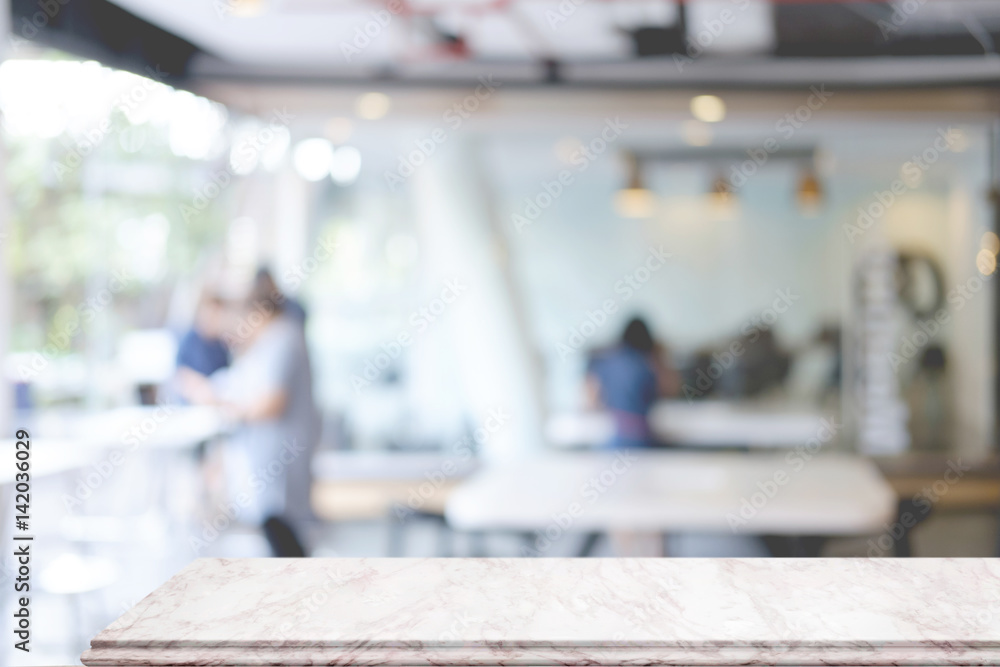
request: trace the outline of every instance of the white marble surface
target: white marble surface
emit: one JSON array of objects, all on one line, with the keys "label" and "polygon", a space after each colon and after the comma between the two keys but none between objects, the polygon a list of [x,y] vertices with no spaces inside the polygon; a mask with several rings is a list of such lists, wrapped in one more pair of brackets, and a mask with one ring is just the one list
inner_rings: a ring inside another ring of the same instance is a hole
[{"label": "white marble surface", "polygon": [[193,563],[95,638],[82,658],[84,665],[471,665],[994,665],[1000,663],[1000,560],[982,559],[205,559]]},{"label": "white marble surface", "polygon": [[[454,490],[447,501],[446,518],[455,528],[466,530],[544,531],[555,527],[564,532],[626,530],[657,532],[684,531],[712,531],[741,534],[850,535],[880,532],[896,518],[896,495],[872,462],[859,456],[801,452],[761,453],[685,452],[658,450],[634,450],[623,454],[603,452],[566,453],[485,465]],[[572,515],[572,522],[565,524],[566,514]]]}]

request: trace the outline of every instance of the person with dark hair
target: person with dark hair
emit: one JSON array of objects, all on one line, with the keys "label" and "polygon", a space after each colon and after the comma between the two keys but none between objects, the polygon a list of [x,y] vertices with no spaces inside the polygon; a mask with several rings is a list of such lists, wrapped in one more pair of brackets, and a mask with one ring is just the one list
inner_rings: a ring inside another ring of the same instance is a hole
[{"label": "person with dark hair", "polygon": [[654,341],[646,323],[640,317],[634,317],[628,323],[624,331],[622,338],[622,342],[628,347],[644,354],[648,354],[652,353],[654,346]]},{"label": "person with dark hair", "polygon": [[301,304],[295,299],[284,294],[278,287],[269,269],[262,266],[257,271],[254,278],[253,291],[256,299],[262,303],[272,303],[300,325],[305,325],[306,313]]},{"label": "person with dark hair", "polygon": [[674,389],[674,375],[664,360],[663,348],[656,342],[644,320],[634,316],[626,325],[619,344],[595,354],[589,363],[587,383],[591,404],[609,410],[614,420],[615,434],[607,446],[614,448],[647,447],[656,444],[648,422],[648,413],[656,400]]}]

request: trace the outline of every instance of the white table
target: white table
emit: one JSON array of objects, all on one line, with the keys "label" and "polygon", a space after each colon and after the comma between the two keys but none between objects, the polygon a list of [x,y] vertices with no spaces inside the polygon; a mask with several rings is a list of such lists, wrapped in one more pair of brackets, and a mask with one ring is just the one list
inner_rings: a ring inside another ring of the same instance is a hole
[{"label": "white table", "polygon": [[397,555],[403,552],[405,524],[413,517],[435,520],[439,525],[439,554],[451,554],[451,534],[441,519],[450,492],[477,467],[478,461],[466,452],[346,451],[317,452],[312,461],[313,485],[310,502],[317,517],[330,521],[372,520],[388,519],[388,555]]},{"label": "white table", "polygon": [[[657,438],[671,444],[700,447],[791,448],[803,444],[815,436],[832,417],[812,408],[711,401],[688,402],[679,400],[660,401],[649,415],[650,428]],[[559,448],[584,447],[597,447],[608,441],[614,433],[612,418],[607,412],[564,412],[553,415],[546,424],[546,437],[549,442]]]},{"label": "white table", "polygon": [[415,452],[399,451],[330,450],[315,453],[312,463],[312,471],[315,479],[330,481],[365,480],[397,480],[421,482],[440,473],[449,478],[464,478],[477,467],[478,460],[469,456],[450,455],[446,453],[419,451]]},{"label": "white table", "polygon": [[872,462],[857,456],[820,453],[805,461],[808,452],[757,453],[634,450],[619,452],[563,453],[485,466],[453,491],[446,505],[446,520],[456,529],[470,531],[585,533],[628,531],[665,534],[675,532],[718,532],[751,535],[861,535],[879,532],[896,517],[896,495]]},{"label": "white table", "polygon": [[44,411],[32,415],[26,427],[34,438],[56,438],[75,441],[79,447],[95,448],[125,447],[149,450],[187,450],[228,432],[232,425],[214,408],[199,406],[165,405],[161,406],[132,406],[91,412],[85,411]]},{"label": "white table", "polygon": [[469,666],[474,667],[580,665],[615,667],[626,665],[700,666],[757,665],[1000,665],[1000,560],[981,559],[330,559],[202,559],[194,562],[95,637],[81,659],[86,666],[211,665]]},{"label": "white table", "polygon": [[[199,445],[228,432],[230,425],[215,409],[193,406],[166,405],[162,406],[137,406],[90,412],[75,409],[40,411],[15,420],[15,426],[29,431],[31,443],[30,457],[32,481],[45,475],[80,470],[80,477],[68,495],[83,503],[88,496],[78,494],[79,489],[96,489],[126,461],[136,460],[153,471],[153,484],[143,488],[143,493],[150,493],[175,530],[179,531],[187,518],[177,497],[186,501],[189,496],[177,495],[178,479],[189,470],[191,456]],[[15,478],[13,439],[0,442],[0,484],[10,484]]]},{"label": "white table", "polygon": [[[80,447],[76,441],[67,439],[42,438],[38,440],[32,436],[30,443],[29,475],[32,480],[84,467],[98,462],[104,450],[92,447]],[[0,443],[0,486],[14,483],[16,474],[21,471],[15,469],[16,439],[2,439]]]}]

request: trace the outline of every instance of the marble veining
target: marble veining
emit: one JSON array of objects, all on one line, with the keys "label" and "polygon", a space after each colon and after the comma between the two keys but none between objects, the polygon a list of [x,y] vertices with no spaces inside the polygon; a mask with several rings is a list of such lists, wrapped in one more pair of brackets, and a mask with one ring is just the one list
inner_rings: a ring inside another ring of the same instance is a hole
[{"label": "marble veining", "polygon": [[1000,560],[981,559],[542,559],[201,559],[191,564],[93,639],[82,660],[85,665],[292,665],[467,665],[471,666],[538,665],[1000,665]]}]

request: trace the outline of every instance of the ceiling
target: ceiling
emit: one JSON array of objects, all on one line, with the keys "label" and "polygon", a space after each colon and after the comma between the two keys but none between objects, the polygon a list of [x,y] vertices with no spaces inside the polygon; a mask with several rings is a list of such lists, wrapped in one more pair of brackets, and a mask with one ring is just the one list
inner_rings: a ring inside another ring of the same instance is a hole
[{"label": "ceiling", "polygon": [[[36,35],[21,35],[134,70],[153,67],[175,81],[233,80],[250,82],[331,85],[374,81],[403,85],[468,85],[481,76],[494,76],[511,85],[553,85],[601,87],[790,87],[819,82],[862,87],[973,84],[993,84],[1000,81],[1000,3],[995,0],[901,0],[897,2],[817,2],[805,0],[316,0],[71,0],[44,21]],[[39,16],[37,0],[11,0],[14,31]]]}]

